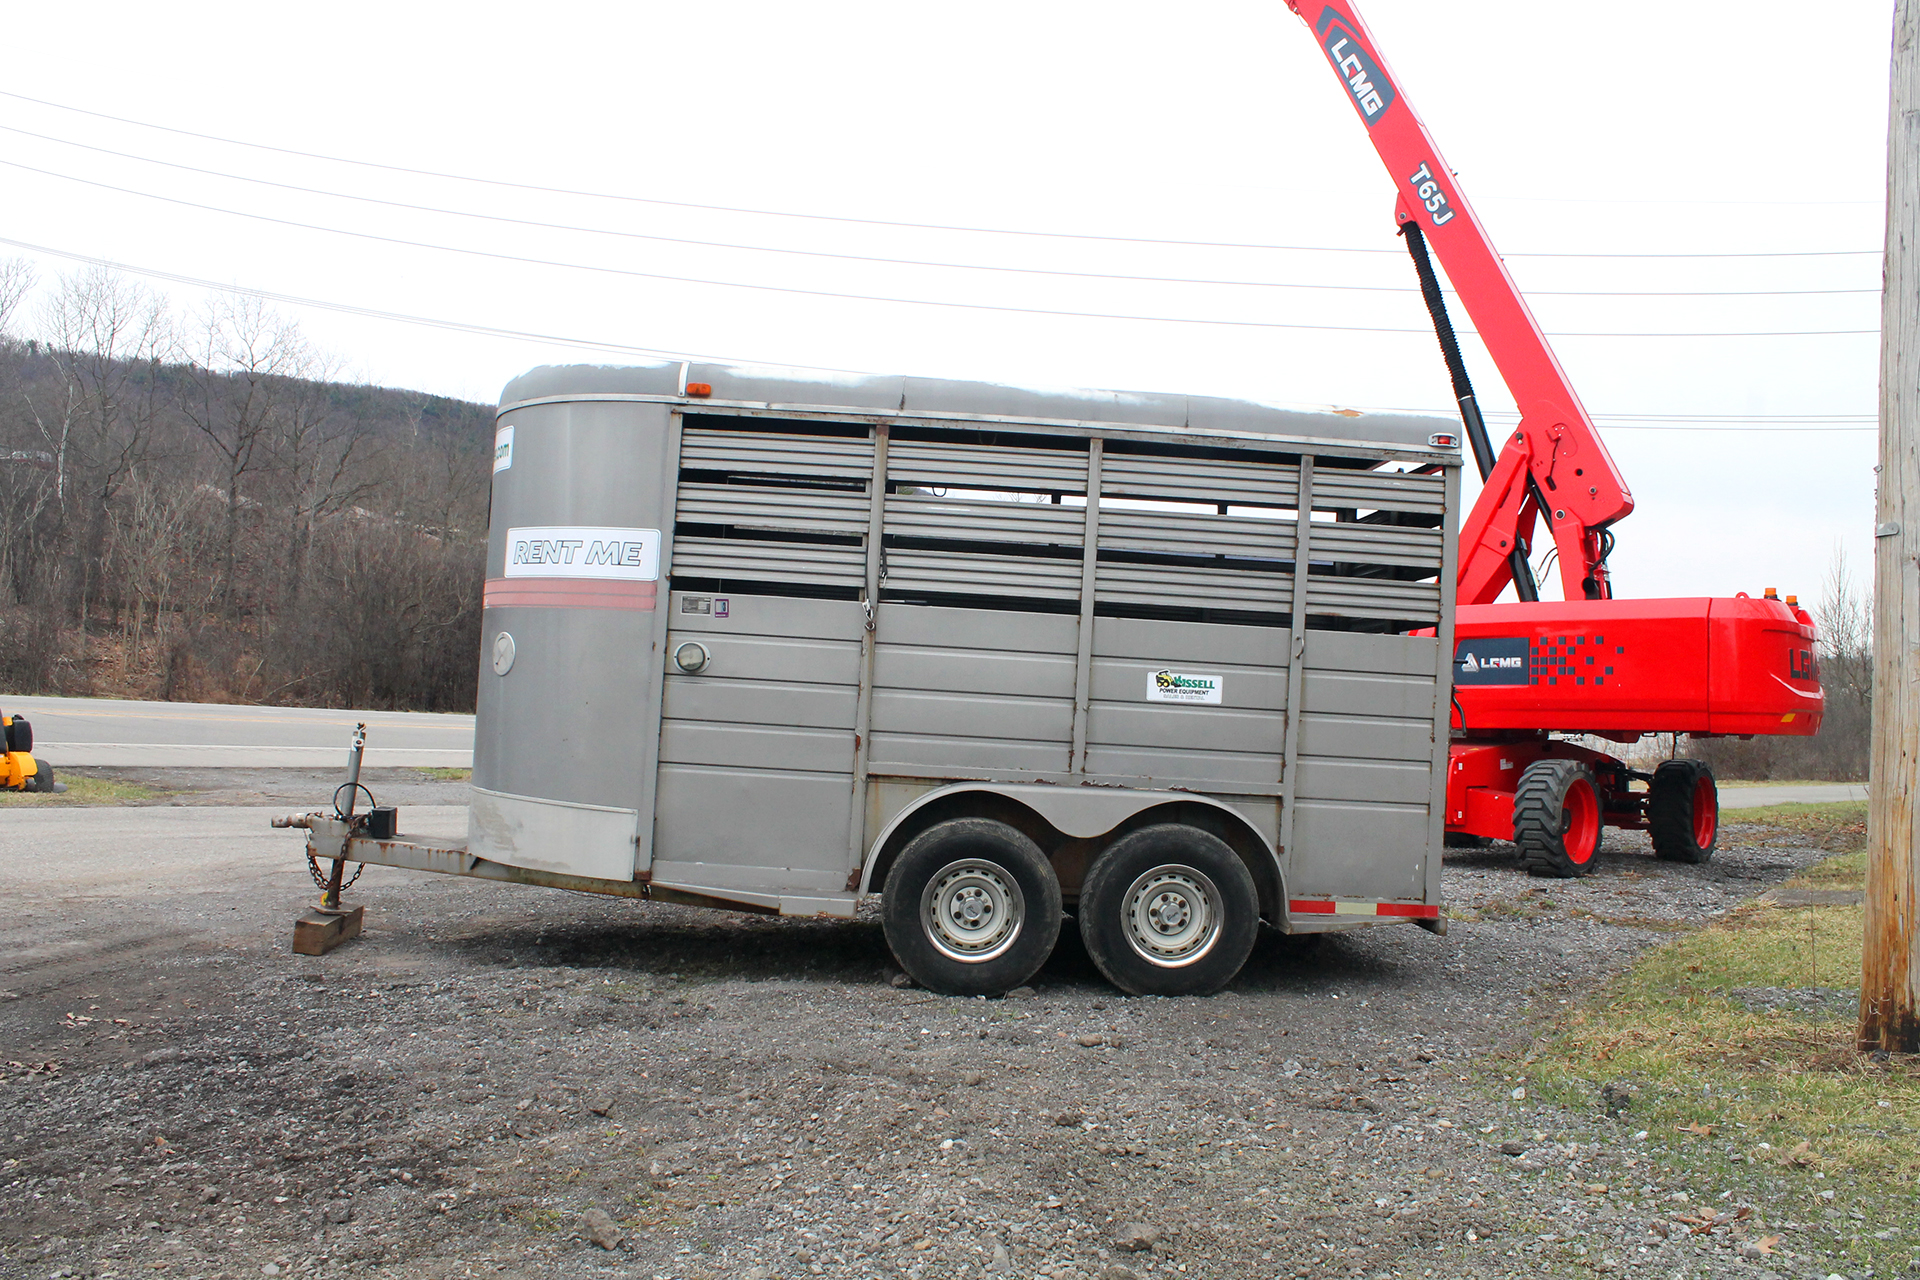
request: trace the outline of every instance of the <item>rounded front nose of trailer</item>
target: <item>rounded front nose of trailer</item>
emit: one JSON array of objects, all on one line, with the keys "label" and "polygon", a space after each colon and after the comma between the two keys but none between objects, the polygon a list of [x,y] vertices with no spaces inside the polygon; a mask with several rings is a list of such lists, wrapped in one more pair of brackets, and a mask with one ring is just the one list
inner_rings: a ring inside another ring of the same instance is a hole
[{"label": "rounded front nose of trailer", "polygon": [[663,618],[660,603],[671,528],[669,448],[675,424],[666,405],[594,402],[507,405],[500,418],[511,447],[496,450],[485,586],[473,777],[472,852],[491,861],[569,874],[626,880],[647,863],[659,711]]}]

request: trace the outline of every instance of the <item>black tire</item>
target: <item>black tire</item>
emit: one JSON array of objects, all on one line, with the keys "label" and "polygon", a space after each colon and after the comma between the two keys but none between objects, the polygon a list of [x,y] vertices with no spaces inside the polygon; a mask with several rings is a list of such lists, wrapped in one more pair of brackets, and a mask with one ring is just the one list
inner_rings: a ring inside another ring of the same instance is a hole
[{"label": "black tire", "polygon": [[1226,985],[1240,971],[1256,939],[1259,921],[1258,893],[1253,878],[1237,854],[1220,838],[1190,826],[1170,823],[1146,827],[1119,838],[1098,855],[1083,882],[1077,913],[1083,943],[1098,968],[1118,988],[1134,995],[1207,995]]},{"label": "black tire", "polygon": [[983,818],[958,818],[939,823],[916,836],[904,849],[888,875],[883,892],[883,925],[888,944],[902,969],[924,988],[948,995],[997,995],[1026,983],[1045,963],[1058,939],[1063,913],[1059,883],[1045,855],[1029,837],[1007,824]]},{"label": "black tire", "polygon": [[50,764],[43,759],[35,757],[36,773],[24,780],[23,790],[30,792],[53,793],[58,789],[55,782],[53,770]]},{"label": "black tire", "polygon": [[1598,852],[1603,826],[1601,794],[1593,771],[1580,761],[1568,759],[1537,760],[1522,772],[1514,803],[1514,840],[1520,865],[1532,876],[1572,879],[1589,871]]},{"label": "black tire", "polygon": [[1662,860],[1700,865],[1710,859],[1717,845],[1718,813],[1717,784],[1710,768],[1704,761],[1680,759],[1662,762],[1655,771],[1647,802],[1649,832],[1656,856]]}]

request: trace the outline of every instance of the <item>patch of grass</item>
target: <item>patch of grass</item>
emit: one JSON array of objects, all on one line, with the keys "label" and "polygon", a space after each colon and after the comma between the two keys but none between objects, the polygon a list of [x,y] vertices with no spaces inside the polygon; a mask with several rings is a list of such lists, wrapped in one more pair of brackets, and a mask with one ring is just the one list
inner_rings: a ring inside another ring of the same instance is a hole
[{"label": "patch of grass", "polygon": [[[1874,1229],[1901,1228],[1884,1242],[1846,1222],[1844,1232],[1818,1244],[1862,1266],[1905,1266],[1920,1219],[1920,1057],[1877,1060],[1854,1051],[1852,1019],[1832,1014],[1750,1006],[1731,994],[1740,988],[1852,988],[1860,975],[1863,913],[1860,907],[1781,907],[1756,901],[1647,953],[1587,1007],[1572,1013],[1529,1056],[1532,1078],[1541,1094],[1581,1110],[1594,1110],[1602,1084],[1625,1082],[1638,1091],[1622,1122],[1649,1131],[1648,1145],[1678,1176],[1739,1189],[1767,1209],[1769,1218],[1820,1219],[1827,1208],[1863,1210]],[[1819,864],[1794,883],[1802,887],[1855,888],[1863,876],[1864,855],[1847,855]]]},{"label": "patch of grass", "polygon": [[1865,889],[1866,853],[1861,851],[1829,859],[1810,867],[1800,876],[1789,882],[1789,887],[1831,889]]},{"label": "patch of grass", "polygon": [[1836,783],[1832,780],[1772,780],[1731,779],[1720,778],[1715,780],[1718,788],[1723,789],[1786,786],[1817,786],[1842,785],[1865,786],[1865,782]]},{"label": "patch of grass", "polygon": [[416,771],[434,780],[459,782],[470,780],[472,771],[470,768],[432,767],[421,767]]},{"label": "patch of grass", "polygon": [[69,788],[65,793],[32,793],[0,790],[0,806],[97,806],[136,803],[162,797],[168,793],[140,784],[61,773],[58,778]]},{"label": "patch of grass", "polygon": [[1814,847],[1842,852],[1865,848],[1868,805],[1866,801],[1843,801],[1823,804],[1785,804],[1738,810],[1722,810],[1721,819],[1724,825],[1758,825],[1812,843]]}]

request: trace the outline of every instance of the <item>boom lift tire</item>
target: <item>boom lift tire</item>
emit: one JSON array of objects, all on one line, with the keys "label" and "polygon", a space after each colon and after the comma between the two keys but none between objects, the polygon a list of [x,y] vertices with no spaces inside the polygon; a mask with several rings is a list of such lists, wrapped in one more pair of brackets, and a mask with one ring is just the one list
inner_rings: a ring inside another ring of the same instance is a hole
[{"label": "boom lift tire", "polygon": [[1240,971],[1256,940],[1259,919],[1258,892],[1246,865],[1222,839],[1190,825],[1168,823],[1142,828],[1116,840],[1098,855],[1083,881],[1077,912],[1083,943],[1098,968],[1115,986],[1134,995],[1209,995],[1227,984]]},{"label": "boom lift tire", "polygon": [[1593,771],[1583,762],[1569,759],[1538,759],[1522,772],[1515,795],[1513,827],[1519,865],[1534,877],[1575,878],[1590,869],[1601,840],[1602,817],[1600,793]]},{"label": "boom lift tire", "polygon": [[1717,844],[1718,824],[1717,784],[1710,768],[1703,760],[1677,759],[1663,762],[1655,770],[1647,802],[1648,827],[1656,856],[1661,860],[1700,865],[1710,859]]},{"label": "boom lift tire", "polygon": [[1058,939],[1062,918],[1062,894],[1051,864],[1035,842],[1011,825],[984,818],[954,818],[927,828],[906,845],[887,877],[881,902],[885,938],[902,968],[922,987],[947,995],[997,995],[1026,983],[1044,965]]}]

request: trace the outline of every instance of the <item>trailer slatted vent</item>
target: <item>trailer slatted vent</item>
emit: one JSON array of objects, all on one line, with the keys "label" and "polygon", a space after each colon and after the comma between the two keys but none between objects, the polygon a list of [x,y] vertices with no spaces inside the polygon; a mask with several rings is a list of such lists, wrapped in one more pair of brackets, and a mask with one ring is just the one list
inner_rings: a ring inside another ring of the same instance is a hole
[{"label": "trailer slatted vent", "polygon": [[1437,621],[1441,600],[1439,577],[1444,565],[1444,479],[1441,475],[1388,470],[1338,471],[1316,471],[1313,489],[1316,514],[1331,514],[1333,521],[1316,520],[1311,533],[1307,603],[1310,627],[1322,619],[1371,619],[1396,630]]},{"label": "trailer slatted vent", "polygon": [[1148,446],[1106,453],[1102,464],[1096,607],[1103,613],[1126,615],[1145,608],[1163,616],[1170,610],[1223,610],[1263,616],[1278,624],[1292,609],[1299,469],[1290,459],[1267,462],[1216,458],[1191,450],[1155,450]]},{"label": "trailer slatted vent", "polygon": [[691,417],[683,430],[671,573],[676,582],[752,583],[852,598],[865,583],[873,448],[870,429],[854,424],[768,423],[727,418]]},{"label": "trailer slatted vent", "polygon": [[1086,440],[1074,437],[1030,438],[1031,442],[988,443],[973,433],[903,429],[889,441],[882,598],[936,595],[1055,604],[1077,601],[1081,587],[1088,457]]}]

